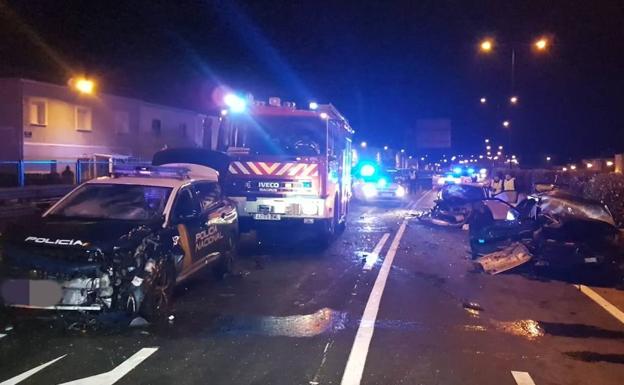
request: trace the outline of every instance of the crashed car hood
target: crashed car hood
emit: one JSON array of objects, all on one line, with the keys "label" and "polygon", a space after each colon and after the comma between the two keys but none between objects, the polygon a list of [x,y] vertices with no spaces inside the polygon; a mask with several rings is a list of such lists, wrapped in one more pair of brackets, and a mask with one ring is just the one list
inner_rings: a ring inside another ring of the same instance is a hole
[{"label": "crashed car hood", "polygon": [[2,237],[2,241],[13,245],[34,246],[48,246],[58,248],[64,247],[75,248],[88,248],[97,247],[105,249],[129,231],[142,225],[135,221],[71,219],[44,217],[34,223],[12,225]]}]

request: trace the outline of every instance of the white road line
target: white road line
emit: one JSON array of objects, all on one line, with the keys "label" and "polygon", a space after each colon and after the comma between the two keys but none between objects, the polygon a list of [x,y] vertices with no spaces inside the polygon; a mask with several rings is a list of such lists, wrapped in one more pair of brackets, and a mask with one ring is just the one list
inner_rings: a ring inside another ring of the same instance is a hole
[{"label": "white road line", "polygon": [[433,190],[429,190],[426,192],[420,197],[416,200],[414,204],[413,209],[417,209],[419,207],[417,207],[423,199],[429,195]]},{"label": "white road line", "polygon": [[64,383],[59,385],[111,385],[118,381],[142,362],[158,350],[158,348],[143,348],[112,370],[101,374]]},{"label": "white road line", "polygon": [[514,379],[518,385],[535,385],[535,384],[528,372],[511,371],[511,373]]},{"label": "white road line", "polygon": [[372,337],[383,291],[395,256],[406,227],[406,221],[403,221],[392,241],[391,245],[383,262],[368,300],[354,341],[340,385],[359,385],[362,377],[367,355]]},{"label": "white road line", "polygon": [[1,339],[7,335],[5,334],[0,333],[0,339]]},{"label": "white road line", "polygon": [[363,267],[363,270],[367,271],[372,269],[378,259],[379,255],[390,235],[389,233],[384,233],[372,252],[367,255],[365,263]]},{"label": "white road line", "polygon": [[9,379],[1,383],[0,385],[14,385],[30,377],[40,371],[53,364],[59,360],[65,357],[67,355],[64,355],[57,358],[27,371],[19,375]]},{"label": "white road line", "polygon": [[573,285],[578,289],[587,296],[599,305],[614,317],[624,324],[624,312],[619,309],[590,288],[584,285]]}]

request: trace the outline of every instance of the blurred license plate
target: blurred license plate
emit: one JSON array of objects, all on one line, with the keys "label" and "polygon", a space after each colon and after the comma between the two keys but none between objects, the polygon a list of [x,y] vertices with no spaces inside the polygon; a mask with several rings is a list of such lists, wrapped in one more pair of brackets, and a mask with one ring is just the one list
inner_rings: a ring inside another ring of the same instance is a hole
[{"label": "blurred license plate", "polygon": [[394,193],[390,192],[382,192],[380,195],[380,196],[385,197],[393,197],[394,195]]},{"label": "blurred license plate", "polygon": [[257,213],[259,214],[254,214],[254,219],[257,220],[281,220],[281,215],[277,214],[265,214]]}]

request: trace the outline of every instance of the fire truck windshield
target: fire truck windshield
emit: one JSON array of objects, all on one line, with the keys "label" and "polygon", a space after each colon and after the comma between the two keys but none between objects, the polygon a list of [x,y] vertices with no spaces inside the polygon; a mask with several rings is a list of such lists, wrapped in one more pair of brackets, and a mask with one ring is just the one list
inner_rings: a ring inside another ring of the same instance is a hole
[{"label": "fire truck windshield", "polygon": [[326,121],[313,117],[302,117],[280,116],[238,118],[237,120],[229,121],[224,146],[225,151],[234,148],[249,154],[266,155],[313,156],[324,154],[326,145]]}]

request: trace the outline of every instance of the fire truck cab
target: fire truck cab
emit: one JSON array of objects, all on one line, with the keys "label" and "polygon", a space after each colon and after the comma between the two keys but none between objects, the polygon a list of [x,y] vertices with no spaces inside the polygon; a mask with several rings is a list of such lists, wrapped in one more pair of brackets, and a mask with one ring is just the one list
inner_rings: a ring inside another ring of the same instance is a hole
[{"label": "fire truck cab", "polygon": [[324,241],[328,241],[344,226],[351,196],[351,180],[350,173],[352,154],[351,147],[353,131],[348,122],[331,104],[317,106],[310,110],[297,109],[294,103],[286,102],[282,104],[278,98],[271,98],[268,104],[256,101],[243,112],[223,115],[219,131],[218,149],[228,154],[231,159],[226,185],[226,193],[237,205],[242,231],[256,230],[262,234],[284,231],[311,230]]}]

